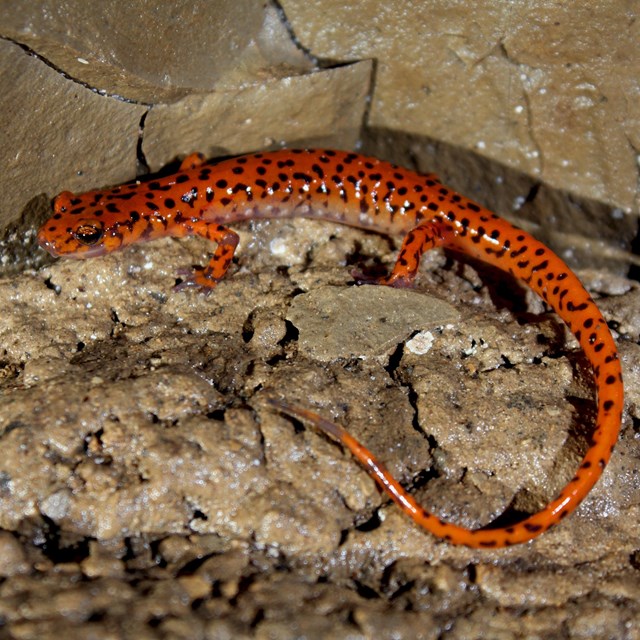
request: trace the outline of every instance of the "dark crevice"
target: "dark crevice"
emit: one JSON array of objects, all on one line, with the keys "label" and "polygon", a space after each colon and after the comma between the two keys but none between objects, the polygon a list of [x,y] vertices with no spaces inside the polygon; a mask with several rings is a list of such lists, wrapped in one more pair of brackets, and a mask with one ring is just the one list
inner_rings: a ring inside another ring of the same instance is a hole
[{"label": "dark crevice", "polygon": [[206,418],[212,420],[220,421],[224,421],[226,412],[225,409],[216,409],[206,413]]},{"label": "dark crevice", "polygon": [[293,342],[297,342],[299,338],[299,331],[295,325],[288,320],[285,320],[285,325],[286,331],[284,337],[277,343],[279,346],[286,347],[289,343]]},{"label": "dark crevice", "polygon": [[[630,250],[633,255],[640,255],[640,226],[637,233],[635,237],[631,242]],[[632,264],[629,269],[627,276],[631,279],[638,281],[640,281],[640,265]]]},{"label": "dark crevice", "polygon": [[[428,469],[424,469],[420,471],[412,478],[410,487],[407,488],[413,492],[418,490],[426,486],[434,479],[439,477],[441,475],[435,470],[434,466]],[[429,437],[428,440],[434,440]]]},{"label": "dark crevice", "polygon": [[368,520],[360,524],[355,527],[356,530],[362,532],[369,532],[373,531],[381,526],[382,522],[380,518],[377,509]]},{"label": "dark crevice", "polygon": [[91,615],[87,618],[87,622],[92,623],[99,623],[104,621],[107,617],[107,610],[102,609],[92,612]]},{"label": "dark crevice", "polygon": [[160,568],[164,568],[168,566],[168,564],[166,560],[160,551],[160,540],[152,540],[149,545],[151,556],[156,566]]},{"label": "dark crevice", "polygon": [[180,567],[176,573],[176,577],[189,576],[195,574],[198,569],[212,557],[217,554],[208,554],[198,557],[186,562],[182,567]]},{"label": "dark crevice", "polygon": [[247,379],[251,379],[255,371],[256,364],[255,361],[251,360],[246,365],[246,367],[244,373],[244,378]]},{"label": "dark crevice", "polygon": [[61,291],[61,286],[52,282],[51,278],[46,278],[48,279],[44,280],[45,287],[53,291],[56,295],[60,295]]},{"label": "dark crevice", "polygon": [[150,168],[143,150],[143,146],[145,125],[146,118],[149,112],[147,109],[142,115],[140,119],[136,149],[137,163],[138,163],[137,172],[138,175],[150,174]]},{"label": "dark crevice", "polygon": [[291,24],[281,3],[276,0],[271,0],[271,3],[275,9],[281,22],[284,26],[292,42],[314,65],[320,68],[327,66],[331,66],[330,63],[324,61],[318,58],[312,53],[310,49],[303,45],[297,36]]},{"label": "dark crevice", "polygon": [[394,351],[389,358],[387,365],[386,364],[385,369],[391,378],[394,379],[396,378],[396,374],[402,358],[404,351],[404,343],[399,343]]},{"label": "dark crevice", "polygon": [[90,452],[90,444],[95,440],[99,445],[102,449],[103,443],[104,428],[99,428],[96,432],[87,434],[84,439],[83,444],[83,453],[87,456],[92,457],[95,461],[98,457],[102,458],[102,456],[97,456],[92,452]]},{"label": "dark crevice", "polygon": [[135,548],[132,540],[129,536],[124,539],[125,554],[121,557],[122,561],[126,563],[126,562],[136,560],[138,556],[138,554]]},{"label": "dark crevice", "polygon": [[244,343],[249,343],[253,337],[254,333],[254,319],[255,311],[251,311],[243,324],[241,335]]},{"label": "dark crevice", "polygon": [[[18,429],[23,429],[27,427],[26,423],[21,420],[18,419],[10,421],[1,431],[1,435],[5,436],[14,431]],[[8,476],[7,472],[2,472],[3,476]]]},{"label": "dark crevice", "polygon": [[337,545],[337,549],[344,545],[348,541],[350,533],[350,529],[342,529],[340,533],[340,537]]},{"label": "dark crevice", "polygon": [[249,625],[249,627],[253,629],[257,627],[265,618],[265,610],[261,607],[256,610],[256,611],[254,616]]},{"label": "dark crevice", "polygon": [[294,298],[300,295],[305,293],[305,291],[299,287],[295,287],[291,292],[289,297]]},{"label": "dark crevice", "polygon": [[525,195],[524,203],[530,203],[534,201],[540,189],[541,185],[539,182],[532,184],[531,186],[526,196]]},{"label": "dark crevice", "polygon": [[278,354],[270,358],[265,361],[268,366],[273,368],[274,367],[278,365],[279,363],[287,360],[286,356],[282,354]]},{"label": "dark crevice", "polygon": [[90,556],[89,545],[90,539],[85,537],[77,540],[70,544],[63,544],[63,532],[55,521],[43,514],[41,514],[43,525],[40,532],[42,536],[42,541],[35,542],[35,546],[39,547],[47,558],[56,564],[73,562],[78,563]]},{"label": "dark crevice", "polygon": [[501,356],[502,363],[499,368],[510,369],[514,369],[515,365],[508,359],[508,357],[503,354]]},{"label": "dark crevice", "polygon": [[249,591],[255,581],[254,575],[244,575],[246,576],[241,576],[238,582],[236,595],[229,599],[229,604],[233,607],[237,607],[239,603],[240,598]]},{"label": "dark crevice", "polygon": [[[424,431],[420,425],[418,407],[419,397],[417,392],[411,384],[401,380],[399,368],[404,352],[404,343],[400,343],[390,358],[385,368],[391,378],[401,386],[406,389],[408,401],[412,409],[412,418],[411,423],[412,427],[421,437],[426,439],[429,446],[430,453],[438,448],[438,444],[435,438]],[[412,477],[410,485],[405,488],[410,491],[415,491],[425,486],[432,480],[440,476],[439,472],[433,465],[430,468],[422,470]]]},{"label": "dark crevice", "polygon": [[510,505],[495,519],[487,525],[482,527],[481,530],[486,530],[488,531],[513,526],[531,516],[531,513],[520,510]]},{"label": "dark crevice", "polygon": [[[190,607],[192,611],[197,611],[204,606],[205,606],[208,601],[208,599],[202,598],[197,598],[192,601]],[[213,592],[213,587],[212,590]]]},{"label": "dark crevice", "polygon": [[376,599],[380,599],[380,594],[371,587],[357,580],[354,580],[354,585],[357,593],[362,597],[369,600]]},{"label": "dark crevice", "polygon": [[[416,586],[416,580],[409,580],[403,583],[396,589],[390,593],[388,595],[389,600],[392,601],[397,599],[401,596],[414,590]],[[394,569],[394,565],[389,566],[383,576],[382,580],[386,590],[388,590],[390,579],[389,572]]]},{"label": "dark crevice", "polygon": [[400,365],[404,352],[404,343],[400,343],[394,352],[390,357],[386,369],[392,379],[401,386],[406,389],[409,403],[412,408],[412,426],[414,430],[424,436],[424,432],[420,427],[418,417],[418,395],[413,387],[400,379],[399,370]]},{"label": "dark crevice", "polygon": [[302,421],[296,417],[289,414],[284,414],[284,417],[290,422],[294,429],[294,433],[298,434],[306,431],[306,427]]},{"label": "dark crevice", "polygon": [[[362,252],[362,244],[356,241],[353,251],[345,255],[345,267],[355,267],[351,271],[354,281],[351,286],[361,284],[360,278],[364,278],[365,283],[370,280],[374,280],[385,277],[389,274],[389,265],[383,263],[380,257],[368,255]],[[390,252],[395,249],[392,237],[386,237]]]}]

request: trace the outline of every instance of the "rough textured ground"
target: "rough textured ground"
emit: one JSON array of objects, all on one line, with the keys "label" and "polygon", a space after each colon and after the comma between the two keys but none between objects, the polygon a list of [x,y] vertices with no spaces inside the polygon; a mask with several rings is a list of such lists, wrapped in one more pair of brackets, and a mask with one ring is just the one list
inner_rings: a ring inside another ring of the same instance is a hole
[{"label": "rough textured ground", "polygon": [[[638,287],[622,278],[583,273],[608,317],[624,336],[620,342],[631,404],[620,444],[602,480],[575,515],[531,544],[493,552],[450,547],[418,529],[380,494],[357,464],[323,436],[273,412],[264,402],[267,397],[285,397],[339,420],[383,458],[398,477],[442,516],[477,527],[506,510],[528,510],[544,503],[572,473],[593,413],[590,379],[583,359],[560,326],[530,294],[500,276],[436,252],[427,258],[416,290],[375,298],[378,318],[396,316],[403,297],[432,320],[408,315],[396,341],[360,350],[357,335],[367,330],[376,345],[378,323],[353,315],[347,263],[359,257],[393,258],[388,240],[332,225],[304,221],[257,224],[244,230],[237,268],[210,296],[171,292],[178,266],[205,260],[206,246],[198,241],[161,241],[88,262],[60,261],[43,271],[0,282],[2,355],[0,497],[0,636],[46,638],[72,633],[74,638],[325,638],[487,638],[636,638],[640,622],[639,443],[635,427],[638,366]],[[327,322],[343,339],[327,341],[320,326],[306,327],[299,310],[320,296]]]}]

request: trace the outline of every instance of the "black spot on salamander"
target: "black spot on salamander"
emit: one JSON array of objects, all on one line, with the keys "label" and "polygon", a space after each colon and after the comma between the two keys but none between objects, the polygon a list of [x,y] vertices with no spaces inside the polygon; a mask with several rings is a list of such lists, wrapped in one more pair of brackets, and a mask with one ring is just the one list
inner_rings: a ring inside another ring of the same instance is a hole
[{"label": "black spot on salamander", "polygon": [[302,172],[294,172],[292,177],[296,180],[300,180],[308,184],[312,182],[312,177],[309,175]]}]

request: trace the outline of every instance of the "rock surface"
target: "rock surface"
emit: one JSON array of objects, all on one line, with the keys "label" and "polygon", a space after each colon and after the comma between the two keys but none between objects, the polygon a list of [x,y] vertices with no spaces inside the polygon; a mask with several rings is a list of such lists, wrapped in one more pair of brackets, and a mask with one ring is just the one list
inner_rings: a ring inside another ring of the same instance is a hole
[{"label": "rock surface", "polygon": [[[195,149],[214,155],[290,143],[356,147],[369,89],[372,101],[364,144],[367,151],[451,178],[455,186],[503,213],[527,214],[542,237],[592,267],[579,273],[618,336],[628,396],[621,439],[600,482],[572,517],[530,544],[490,552],[451,547],[418,529],[380,493],[357,463],[319,433],[273,411],[265,400],[274,396],[306,406],[342,424],[376,453],[421,502],[441,516],[473,527],[539,507],[571,476],[588,437],[594,409],[589,369],[569,334],[533,295],[495,271],[437,251],[425,255],[415,291],[348,287],[353,262],[392,264],[395,252],[389,239],[315,221],[258,222],[242,227],[237,263],[211,296],[171,292],[181,266],[205,263],[210,247],[200,239],[162,240],[88,262],[62,261],[0,281],[0,638],[150,638],[637,638],[640,625],[640,414],[640,287],[621,273],[629,266],[625,243],[635,235],[637,125],[633,97],[632,14],[616,2],[568,13],[558,5],[481,5],[472,14],[451,3],[282,2],[289,29],[322,63],[295,44],[280,13],[268,4],[238,2],[175,2],[161,10],[150,1],[92,3],[75,0],[0,3],[1,124],[4,192],[0,226],[14,225],[22,215],[29,240],[55,192],[125,181]],[[6,267],[34,260],[25,241],[22,255],[3,253]],[[568,197],[537,182],[540,178],[584,197]],[[454,145],[483,152],[506,163],[490,163]],[[597,268],[603,255],[619,275]],[[371,81],[371,56],[377,57],[375,83]]]},{"label": "rock surface", "polygon": [[[283,0],[284,10],[300,41],[318,56],[341,60],[378,59],[375,91],[370,118],[371,126],[424,135],[478,152],[537,177],[542,182],[618,206],[628,212],[639,209],[637,153],[640,149],[640,104],[638,100],[640,64],[637,48],[640,27],[636,9],[624,0],[578,6],[554,2],[500,3],[484,0],[469,11],[468,5],[440,0],[379,3],[375,0],[351,3],[340,0],[311,0],[305,3]],[[330,14],[331,20],[318,19],[318,14]]]},{"label": "rock surface", "polygon": [[[637,346],[638,288],[633,282],[592,275],[593,289],[612,323],[624,328],[629,340],[620,344],[631,404],[620,442],[601,481],[576,513],[535,542],[505,550],[479,551],[452,547],[421,531],[382,496],[356,462],[319,434],[273,412],[264,401],[273,396],[310,407],[341,423],[377,453],[422,502],[444,517],[472,526],[488,523],[505,510],[533,510],[549,499],[575,468],[593,410],[590,380],[579,352],[566,342],[566,331],[518,286],[505,291],[505,279],[435,254],[426,257],[416,291],[402,292],[409,302],[425,305],[424,292],[453,304],[460,315],[429,329],[428,349],[414,338],[363,358],[356,335],[342,334],[349,357],[318,355],[301,341],[306,327],[292,310],[300,298],[322,292],[329,324],[354,311],[345,299],[348,270],[324,261],[326,255],[352,255],[361,231],[301,221],[261,224],[254,234],[245,229],[236,270],[209,296],[171,292],[177,266],[204,260],[207,248],[197,241],[160,241],[87,262],[61,261],[38,273],[0,282],[2,363],[0,524],[5,533],[0,545],[0,614],[9,633],[25,638],[47,637],[73,628],[74,637],[89,637],[100,629],[120,637],[394,637],[558,637],[557,628],[575,629],[580,637],[634,637],[620,632],[640,623],[639,581],[640,449],[634,428],[640,352]],[[264,248],[293,241],[310,260],[282,268],[282,255]],[[372,236],[368,256],[392,260],[388,244]],[[406,315],[403,335],[424,334],[424,320]],[[378,301],[377,314],[397,318],[398,300]]]}]

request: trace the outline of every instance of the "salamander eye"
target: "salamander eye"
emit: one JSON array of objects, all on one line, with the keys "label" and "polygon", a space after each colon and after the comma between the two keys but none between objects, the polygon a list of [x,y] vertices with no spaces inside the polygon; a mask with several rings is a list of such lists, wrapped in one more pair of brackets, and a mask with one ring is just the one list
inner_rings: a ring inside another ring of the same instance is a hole
[{"label": "salamander eye", "polygon": [[82,244],[91,246],[96,244],[103,238],[104,232],[103,227],[98,224],[94,224],[84,223],[73,231],[73,236]]}]

